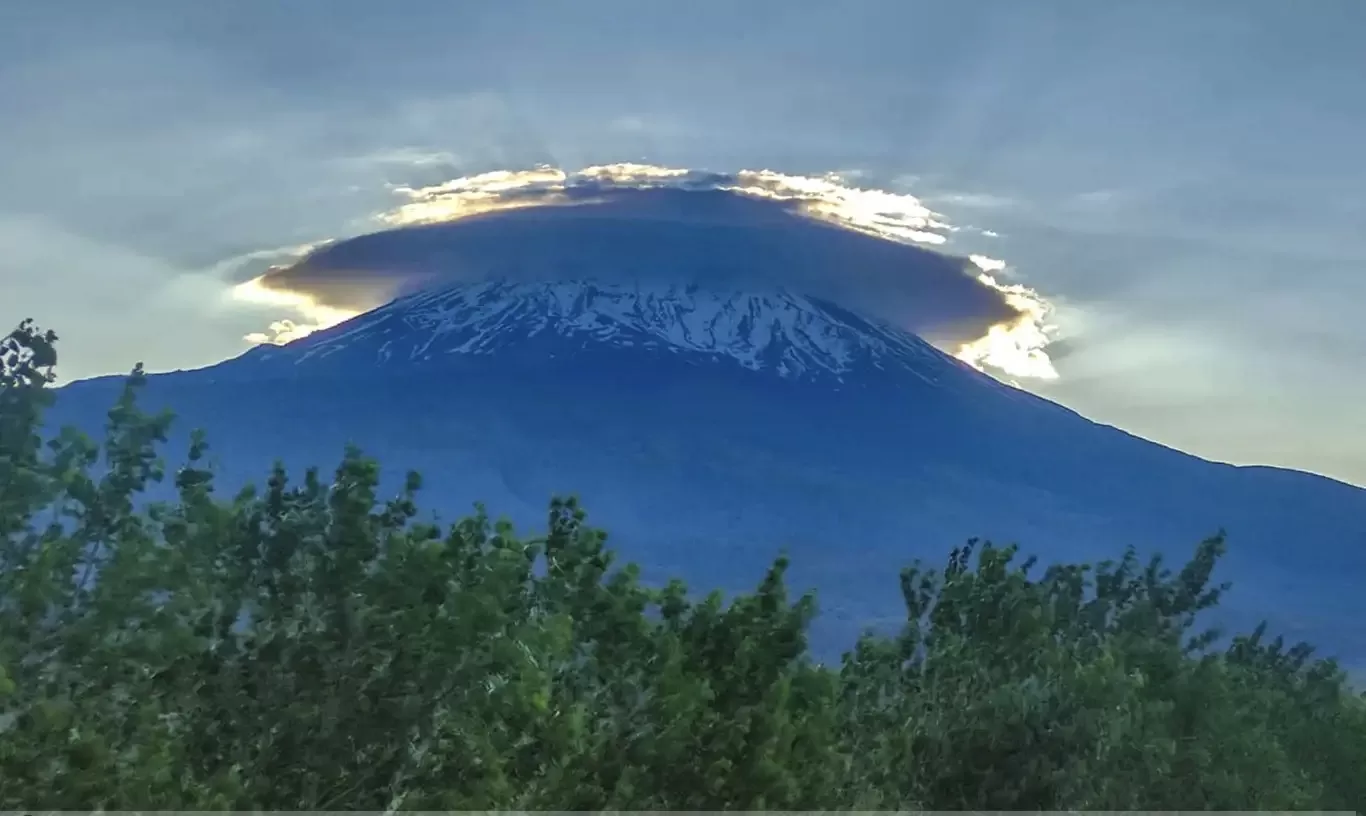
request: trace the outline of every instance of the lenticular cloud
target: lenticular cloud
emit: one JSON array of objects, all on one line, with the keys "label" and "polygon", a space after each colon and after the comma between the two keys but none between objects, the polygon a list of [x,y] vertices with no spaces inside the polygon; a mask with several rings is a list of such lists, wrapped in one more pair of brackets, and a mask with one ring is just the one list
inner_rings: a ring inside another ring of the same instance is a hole
[{"label": "lenticular cloud", "polygon": [[877,315],[919,335],[969,364],[1015,378],[1056,378],[1048,352],[1050,305],[1029,287],[1003,281],[1004,262],[980,255],[957,256],[943,251],[954,229],[910,195],[850,187],[835,177],[803,177],[758,170],[721,174],[638,165],[610,165],[568,173],[554,168],[486,173],[423,188],[395,188],[403,203],[377,218],[375,231],[301,249],[293,263],[275,267],[236,288],[238,299],[275,305],[288,314],[251,339],[255,342],[288,342],[377,306],[416,287],[504,278],[684,279],[704,285],[784,288],[822,297]]}]

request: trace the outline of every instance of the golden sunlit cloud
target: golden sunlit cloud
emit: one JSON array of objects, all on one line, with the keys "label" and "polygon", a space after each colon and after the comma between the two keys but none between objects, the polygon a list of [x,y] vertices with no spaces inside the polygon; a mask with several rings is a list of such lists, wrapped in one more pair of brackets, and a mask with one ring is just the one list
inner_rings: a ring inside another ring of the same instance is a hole
[{"label": "golden sunlit cloud", "polygon": [[[632,163],[591,166],[574,173],[547,166],[521,171],[497,171],[459,178],[431,186],[392,188],[405,201],[391,211],[374,216],[377,224],[390,228],[449,222],[481,214],[535,206],[570,206],[593,201],[593,192],[659,188],[726,191],[750,197],[784,202],[810,217],[888,240],[943,246],[956,230],[913,195],[855,187],[836,174],[816,177],[783,174],[769,170],[746,170],[726,175]],[[1004,283],[997,277],[1007,269],[1004,261],[973,253],[969,258],[979,271],[975,278],[1018,312],[1018,318],[991,326],[983,336],[945,351],[979,370],[994,371],[1019,379],[1056,379],[1058,375],[1046,351],[1054,333],[1049,321],[1053,309],[1039,293],[1019,283]],[[324,305],[305,294],[269,288],[263,275],[236,288],[233,295],[244,302],[280,306],[295,315],[247,338],[252,343],[285,343],[351,318],[358,312]]]},{"label": "golden sunlit cloud", "polygon": [[1055,330],[1049,320],[1053,308],[1033,290],[1018,284],[1001,284],[991,273],[1006,268],[1003,261],[973,254],[970,258],[982,271],[977,277],[981,283],[1001,293],[1007,304],[1018,310],[1021,314],[1014,322],[992,325],[983,337],[961,346],[955,353],[956,358],[980,370],[997,369],[1013,377],[1049,380],[1057,380],[1059,375],[1046,351]]},{"label": "golden sunlit cloud", "polygon": [[258,277],[234,287],[232,297],[241,302],[259,305],[277,307],[293,311],[301,320],[282,319],[272,322],[266,332],[255,332],[247,335],[244,339],[253,344],[273,344],[280,345],[300,339],[316,331],[334,326],[357,315],[361,312],[339,309],[321,304],[306,294],[268,288],[261,283],[262,278]]}]

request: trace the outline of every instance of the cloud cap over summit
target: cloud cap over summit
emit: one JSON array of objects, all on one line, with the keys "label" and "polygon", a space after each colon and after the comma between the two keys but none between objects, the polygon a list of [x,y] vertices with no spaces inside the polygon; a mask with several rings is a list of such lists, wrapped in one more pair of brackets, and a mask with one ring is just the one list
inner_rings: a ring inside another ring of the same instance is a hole
[{"label": "cloud cap over summit", "polygon": [[[505,174],[473,183],[466,180],[408,193],[414,202],[385,217],[391,228],[319,246],[292,265],[273,268],[249,283],[252,291],[285,294],[343,314],[365,311],[416,287],[501,279],[520,281],[586,278],[614,282],[686,282],[728,289],[784,289],[825,298],[886,319],[955,354],[991,336],[1005,343],[1020,342],[1010,331],[1040,329],[1042,299],[1022,297],[1023,287],[1001,286],[986,271],[1000,268],[987,260],[955,256],[923,246],[942,242],[945,227],[910,197],[856,190],[828,181],[758,173],[727,176],[624,166],[608,174],[586,171],[575,177],[547,170],[541,176]],[[1001,367],[1016,376],[1046,376],[1052,372],[1041,342],[1035,342],[1036,366]]]}]

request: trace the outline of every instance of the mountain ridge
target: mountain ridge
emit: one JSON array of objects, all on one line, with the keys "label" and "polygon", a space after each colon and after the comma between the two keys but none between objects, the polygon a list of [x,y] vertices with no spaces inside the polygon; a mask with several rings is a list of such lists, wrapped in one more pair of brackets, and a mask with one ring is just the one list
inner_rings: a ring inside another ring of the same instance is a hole
[{"label": "mountain ridge", "polygon": [[[587,280],[544,282],[493,281],[435,287],[411,293],[335,327],[281,347],[261,347],[250,353],[261,362],[287,356],[297,365],[344,350],[350,343],[386,337],[377,349],[380,362],[413,363],[430,361],[432,354],[488,354],[545,333],[568,338],[677,352],[724,356],[751,370],[769,370],[781,377],[841,377],[865,365],[879,370],[891,366],[926,380],[925,363],[939,363],[940,353],[920,338],[874,318],[856,314],[832,302],[783,289],[718,290],[693,284],[625,283]],[[407,345],[408,355],[396,354],[395,340]]]}]

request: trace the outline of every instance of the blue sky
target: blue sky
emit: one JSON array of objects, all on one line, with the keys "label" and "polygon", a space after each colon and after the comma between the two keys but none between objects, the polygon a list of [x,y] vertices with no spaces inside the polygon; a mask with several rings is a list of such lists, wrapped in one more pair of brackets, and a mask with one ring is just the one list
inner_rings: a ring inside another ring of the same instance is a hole
[{"label": "blue sky", "polygon": [[428,185],[466,174],[545,163],[570,168],[625,160],[721,171],[767,168],[795,175],[840,171],[859,185],[913,194],[952,223],[999,234],[963,248],[1006,260],[1019,279],[1055,304],[1057,381],[1025,384],[1094,418],[1214,459],[1295,466],[1366,484],[1366,273],[1366,89],[1366,6],[1355,0],[1090,3],[1045,0],[782,2],[412,2],[396,5],[335,0],[104,3],[55,0],[0,10],[0,322],[32,315],[63,333],[67,377],[127,369],[140,358],[156,369],[205,364],[241,351],[244,335],[280,315],[226,296],[242,256],[356,232],[396,202],[389,184]]}]

